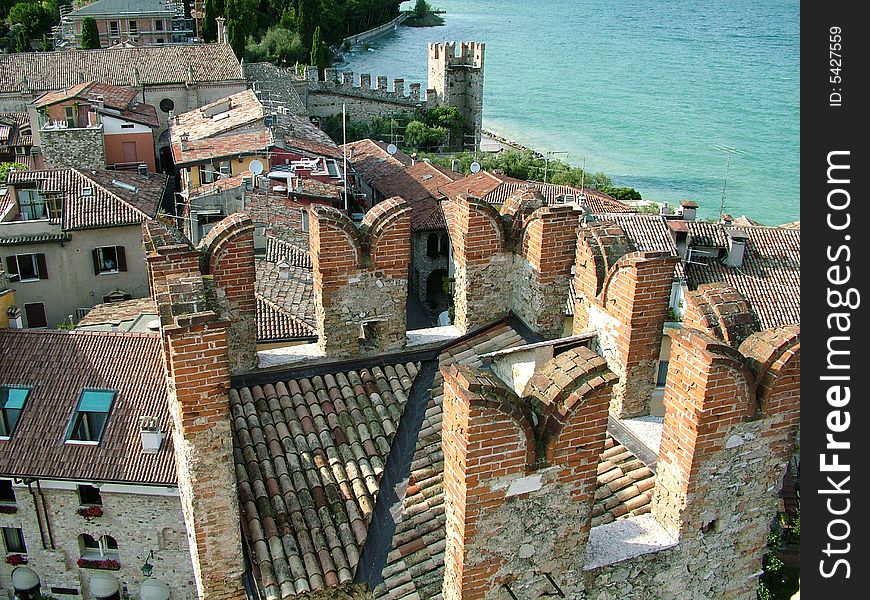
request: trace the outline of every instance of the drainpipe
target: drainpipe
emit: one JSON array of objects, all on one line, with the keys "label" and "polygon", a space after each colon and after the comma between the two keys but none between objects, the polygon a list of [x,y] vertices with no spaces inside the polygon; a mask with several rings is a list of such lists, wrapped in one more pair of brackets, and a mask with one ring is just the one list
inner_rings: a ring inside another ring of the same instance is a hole
[{"label": "drainpipe", "polygon": [[[26,479],[23,480],[27,487],[33,498],[43,549],[56,549],[51,528],[46,501],[38,479]],[[35,481],[36,489],[34,490],[32,485]]]}]

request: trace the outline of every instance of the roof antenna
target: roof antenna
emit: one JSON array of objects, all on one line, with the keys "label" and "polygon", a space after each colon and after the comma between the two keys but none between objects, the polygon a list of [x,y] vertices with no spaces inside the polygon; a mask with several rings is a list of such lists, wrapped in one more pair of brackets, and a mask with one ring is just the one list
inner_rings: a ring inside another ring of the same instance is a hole
[{"label": "roof antenna", "polygon": [[724,212],[725,208],[727,184],[727,178],[729,174],[731,158],[734,154],[750,156],[750,154],[737,148],[723,145],[711,145],[712,148],[727,154],[726,170],[723,182],[722,196],[720,201],[719,214],[720,220]]}]

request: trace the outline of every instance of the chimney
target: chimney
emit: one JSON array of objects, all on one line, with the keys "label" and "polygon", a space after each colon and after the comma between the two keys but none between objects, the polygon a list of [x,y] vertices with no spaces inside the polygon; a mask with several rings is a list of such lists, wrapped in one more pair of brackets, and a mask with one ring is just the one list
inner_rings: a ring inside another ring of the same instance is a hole
[{"label": "chimney", "polygon": [[189,136],[186,132],[181,134],[180,139],[181,150],[184,151],[188,151],[189,149]]},{"label": "chimney", "polygon": [[217,29],[217,42],[222,44],[223,43],[227,43],[226,19],[221,16],[216,17]]},{"label": "chimney", "polygon": [[749,238],[745,232],[734,229],[727,229],[729,248],[725,264],[734,268],[740,268],[743,263],[746,244]]},{"label": "chimney", "polygon": [[277,264],[279,271],[279,279],[284,280],[289,280],[290,271],[289,273],[290,265],[284,257]]},{"label": "chimney", "polygon": [[160,450],[162,443],[163,435],[157,418],[152,416],[141,416],[139,419],[141,443],[142,443],[142,452],[145,454],[155,454]]},{"label": "chimney", "polygon": [[85,77],[83,72],[79,70],[78,75],[78,83],[80,84],[85,82]]},{"label": "chimney", "polygon": [[105,108],[105,104],[104,97],[103,95],[98,95],[96,98],[96,106],[99,108]]},{"label": "chimney", "polygon": [[457,159],[453,159],[451,162],[451,170],[455,172],[460,172],[460,161]]},{"label": "chimney", "polygon": [[667,216],[672,214],[672,209],[668,202],[666,202],[659,206],[659,215],[662,216]]},{"label": "chimney", "polygon": [[16,329],[23,329],[22,311],[20,307],[12,305],[7,310],[7,314],[9,321],[9,328]]},{"label": "chimney", "polygon": [[132,72],[131,83],[131,87],[138,88],[141,84],[140,74],[138,68],[134,66]]},{"label": "chimney", "polygon": [[303,185],[302,178],[300,175],[297,179],[296,184],[296,192],[300,194],[301,194],[303,190]]},{"label": "chimney", "polygon": [[242,176],[242,182],[244,191],[252,191],[254,185],[254,181],[257,177],[253,175],[251,176]]},{"label": "chimney", "polygon": [[720,216],[720,224],[727,226],[731,226],[733,222],[733,218],[730,214],[725,213]]},{"label": "chimney", "polygon": [[696,219],[696,214],[698,206],[697,202],[685,200],[680,202],[681,208],[681,213],[684,221],[694,222]]},{"label": "chimney", "polygon": [[137,170],[139,175],[148,175],[148,165],[144,163],[142,163],[137,166]]}]

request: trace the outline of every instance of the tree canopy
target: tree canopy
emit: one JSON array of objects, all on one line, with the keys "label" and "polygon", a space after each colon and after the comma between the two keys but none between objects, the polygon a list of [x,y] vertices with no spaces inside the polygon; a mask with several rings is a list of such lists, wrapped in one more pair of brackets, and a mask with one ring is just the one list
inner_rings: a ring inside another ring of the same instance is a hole
[{"label": "tree canopy", "polygon": [[85,17],[82,21],[82,33],[80,45],[82,49],[95,49],[101,47],[99,33],[96,21],[93,17]]}]

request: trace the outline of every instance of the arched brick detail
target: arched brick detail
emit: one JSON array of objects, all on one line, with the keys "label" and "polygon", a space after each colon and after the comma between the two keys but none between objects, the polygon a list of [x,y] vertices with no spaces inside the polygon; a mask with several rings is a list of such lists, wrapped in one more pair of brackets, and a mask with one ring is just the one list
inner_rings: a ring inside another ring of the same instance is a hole
[{"label": "arched brick detail", "polygon": [[560,464],[570,469],[570,477],[578,480],[575,495],[585,496],[594,492],[594,471],[604,444],[611,390],[618,377],[609,370],[605,360],[588,348],[579,347],[556,356],[541,368],[529,382],[529,392],[545,405],[541,429],[542,450],[549,464]]},{"label": "arched brick detail", "polygon": [[666,319],[675,265],[678,259],[665,252],[634,252],[623,255],[610,269],[603,283],[601,292],[594,304],[587,303],[586,309],[596,324],[598,343],[612,370],[621,377],[615,389],[611,411],[621,418],[648,415],[650,398],[654,384],[655,370],[661,346],[663,325]]},{"label": "arched brick detail", "polygon": [[747,357],[749,367],[755,375],[757,383],[757,418],[774,420],[771,428],[772,432],[783,431],[783,442],[773,450],[782,461],[787,461],[791,453],[800,418],[800,330],[798,326],[788,326],[764,331],[755,334],[746,340],[740,347],[740,352]]},{"label": "arched brick detail", "polygon": [[442,203],[455,256],[457,263],[463,265],[484,263],[497,253],[505,251],[507,238],[502,219],[496,209],[489,203],[479,198],[467,194],[463,194]]},{"label": "arched brick detail", "polygon": [[583,271],[589,274],[585,277],[579,277],[577,292],[590,297],[598,296],[602,290],[607,275],[618,260],[635,249],[622,227],[615,223],[601,222],[590,224],[578,230],[576,270],[578,274]]},{"label": "arched brick detail", "polygon": [[406,276],[411,259],[411,207],[403,198],[395,196],[376,205],[365,215],[361,227],[363,249],[368,251],[372,268],[383,271],[386,277],[393,277],[397,278]]},{"label": "arched brick detail", "polygon": [[523,527],[522,523],[505,515],[511,504],[522,497],[516,494],[508,503],[508,496],[512,494],[508,483],[524,477],[534,454],[534,433],[517,397],[491,376],[477,370],[456,365],[451,365],[442,369],[444,388],[442,432],[446,529],[445,570],[445,586],[453,591],[447,597],[460,598],[483,598],[486,590],[498,586],[496,573],[507,565],[501,544],[493,544],[493,535],[502,540],[508,531]]},{"label": "arched brick detail", "polygon": [[575,247],[579,217],[570,205],[536,208],[523,222],[518,245],[519,253],[539,272],[541,283],[548,283],[556,279],[568,279],[575,257]]},{"label": "arched brick detail", "polygon": [[318,282],[318,273],[342,274],[363,266],[364,262],[362,247],[358,230],[349,217],[333,207],[320,204],[313,204],[308,207],[310,220],[309,231],[309,243],[316,286]]},{"label": "arched brick detail", "polygon": [[520,240],[528,218],[534,212],[545,205],[545,198],[538,188],[530,184],[514,191],[507,199],[501,207],[499,211],[503,218],[507,218],[509,234],[513,240]]},{"label": "arched brick detail", "polygon": [[200,243],[199,248],[202,253],[201,266],[202,273],[213,277],[222,316],[230,322],[229,333],[231,372],[237,373],[257,367],[256,340],[256,306],[255,291],[256,271],[253,240],[254,225],[250,216],[243,213],[234,213],[226,217],[212,228]]},{"label": "arched brick detail", "polygon": [[200,253],[194,250],[189,240],[178,230],[166,225],[155,219],[150,219],[142,222],[142,232],[145,255],[149,278],[149,287],[152,298],[157,299],[160,289],[167,277],[177,275],[187,276],[200,274]]},{"label": "arched brick detail", "polygon": [[695,291],[686,294],[686,309],[683,321],[685,326],[699,329],[723,340],[733,347],[737,347],[754,332],[759,329],[759,324],[752,312],[749,303],[737,289],[724,283],[701,284]]}]

